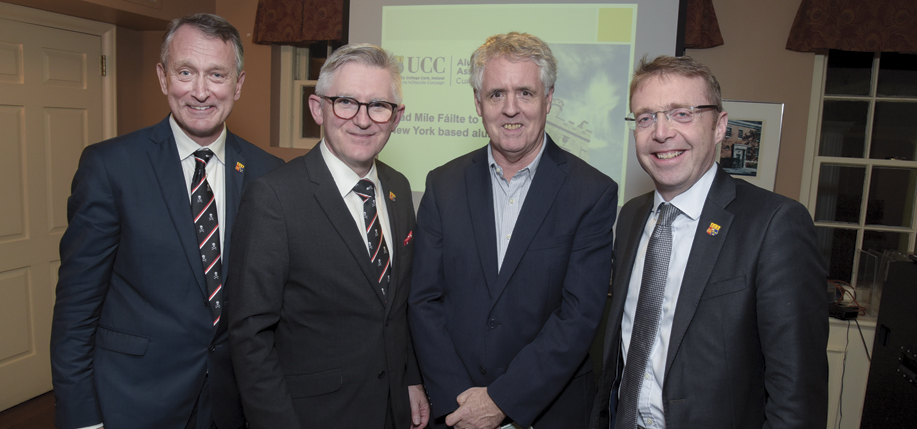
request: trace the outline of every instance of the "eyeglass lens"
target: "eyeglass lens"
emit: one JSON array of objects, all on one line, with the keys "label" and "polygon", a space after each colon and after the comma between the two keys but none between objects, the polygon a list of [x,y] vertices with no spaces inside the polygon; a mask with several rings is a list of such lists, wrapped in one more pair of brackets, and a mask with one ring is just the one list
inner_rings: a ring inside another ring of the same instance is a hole
[{"label": "eyeglass lens", "polygon": [[339,118],[347,120],[351,119],[357,115],[361,106],[367,106],[367,112],[372,121],[382,123],[386,122],[391,118],[394,111],[393,107],[389,104],[384,102],[376,102],[362,103],[350,98],[342,97],[334,99],[333,108],[334,112]]}]

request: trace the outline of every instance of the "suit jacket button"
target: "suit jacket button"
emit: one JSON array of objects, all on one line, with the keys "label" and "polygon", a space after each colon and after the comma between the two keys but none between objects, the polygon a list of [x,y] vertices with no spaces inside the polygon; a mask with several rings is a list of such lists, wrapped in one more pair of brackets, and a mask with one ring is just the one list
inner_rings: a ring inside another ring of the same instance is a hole
[{"label": "suit jacket button", "polygon": [[490,319],[488,325],[491,329],[495,329],[497,326],[497,321],[494,319]]},{"label": "suit jacket button", "polygon": [[479,370],[482,375],[486,375],[487,371],[485,367],[480,367]]},{"label": "suit jacket button", "polygon": [[213,353],[214,351],[215,353],[215,347],[214,345],[210,345],[209,348],[209,352]]},{"label": "suit jacket button", "polygon": [[378,379],[382,379],[384,378],[386,374],[385,371],[383,371],[379,373],[378,378]]}]

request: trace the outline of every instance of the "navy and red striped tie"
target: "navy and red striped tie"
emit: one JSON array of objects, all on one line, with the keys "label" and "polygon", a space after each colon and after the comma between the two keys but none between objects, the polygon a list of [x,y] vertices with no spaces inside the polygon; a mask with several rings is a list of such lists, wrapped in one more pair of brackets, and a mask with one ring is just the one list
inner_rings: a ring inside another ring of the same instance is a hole
[{"label": "navy and red striped tie", "polygon": [[354,186],[353,190],[363,201],[364,210],[363,215],[366,227],[365,233],[367,238],[370,261],[374,268],[377,276],[377,281],[383,295],[385,295],[390,281],[390,258],[381,226],[377,211],[375,195],[375,187],[372,181],[366,179],[362,179]]},{"label": "navy and red striped tie", "polygon": [[221,252],[218,213],[213,192],[207,180],[206,165],[213,155],[211,149],[200,149],[194,153],[195,163],[195,169],[192,181],[191,203],[195,230],[197,235],[208,292],[208,299],[214,326],[219,323],[221,314],[222,276]]}]

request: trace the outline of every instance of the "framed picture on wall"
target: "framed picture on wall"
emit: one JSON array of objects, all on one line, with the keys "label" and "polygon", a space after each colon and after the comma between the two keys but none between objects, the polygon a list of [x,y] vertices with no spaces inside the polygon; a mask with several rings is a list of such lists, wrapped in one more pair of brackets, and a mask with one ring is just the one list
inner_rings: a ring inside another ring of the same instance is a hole
[{"label": "framed picture on wall", "polygon": [[733,177],[742,179],[762,188],[773,191],[781,136],[784,103],[723,100],[724,109],[728,114],[728,123],[725,137],[717,152],[717,160],[726,172],[730,173]]}]

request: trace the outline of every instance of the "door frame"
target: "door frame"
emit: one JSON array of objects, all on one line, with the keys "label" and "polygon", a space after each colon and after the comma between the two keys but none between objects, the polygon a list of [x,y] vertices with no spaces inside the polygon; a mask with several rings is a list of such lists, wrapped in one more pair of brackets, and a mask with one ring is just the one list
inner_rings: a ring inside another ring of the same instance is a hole
[{"label": "door frame", "polygon": [[117,126],[116,59],[116,25],[89,20],[37,9],[0,2],[0,18],[32,24],[95,35],[101,38],[101,50],[106,59],[106,75],[102,77],[102,136],[103,140],[115,137],[117,133]]}]

